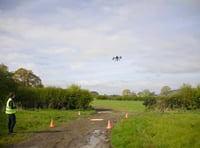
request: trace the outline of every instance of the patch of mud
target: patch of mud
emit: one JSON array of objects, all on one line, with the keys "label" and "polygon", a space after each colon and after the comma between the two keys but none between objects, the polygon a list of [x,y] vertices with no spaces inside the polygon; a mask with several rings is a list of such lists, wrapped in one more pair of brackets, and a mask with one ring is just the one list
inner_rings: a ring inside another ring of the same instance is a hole
[{"label": "patch of mud", "polygon": [[85,145],[81,148],[104,148],[109,147],[109,141],[111,141],[107,138],[106,133],[106,131],[97,129],[93,131],[90,136],[88,140],[87,141],[87,145]]},{"label": "patch of mud", "polygon": [[98,108],[97,107],[96,112],[99,114],[104,114],[110,113],[114,112],[110,109]]},{"label": "patch of mud", "polygon": [[108,128],[109,124],[108,125],[108,120],[110,123],[110,127],[112,127],[113,128],[118,121],[124,118],[124,113],[123,113],[109,109],[102,109],[98,108],[100,109],[96,109],[96,114],[91,115],[87,117],[78,116],[78,119],[67,122],[67,123],[60,126],[55,126],[54,128],[48,129],[44,131],[33,131],[34,135],[17,143],[6,146],[9,148],[112,148],[111,144],[110,137],[112,129]]}]

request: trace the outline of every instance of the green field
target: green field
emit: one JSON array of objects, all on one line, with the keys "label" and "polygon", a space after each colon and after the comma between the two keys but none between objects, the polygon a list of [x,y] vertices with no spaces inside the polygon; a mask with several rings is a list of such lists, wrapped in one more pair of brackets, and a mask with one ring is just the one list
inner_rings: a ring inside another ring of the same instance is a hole
[{"label": "green field", "polygon": [[[167,148],[200,148],[200,111],[192,111],[166,112],[164,113],[146,110],[141,101],[117,101],[99,100],[95,100],[91,103],[93,107],[108,108],[116,110],[120,110],[129,113],[129,118],[120,120],[112,130],[111,137],[113,148]],[[14,136],[8,135],[7,128],[7,117],[4,113],[0,112],[0,147],[2,147],[6,144],[10,144],[20,140],[35,133],[38,131],[49,129],[50,121],[53,117],[56,126],[65,123],[70,120],[73,120],[77,118],[77,111],[53,110],[24,110],[17,112],[17,123],[14,131],[18,133]],[[92,111],[81,111],[81,115],[88,115],[92,113]]]},{"label": "green field", "polygon": [[[74,110],[75,111],[55,110],[21,110],[23,111],[18,111],[16,115],[17,121],[17,123],[14,129],[14,132],[18,133],[14,136],[8,135],[7,124],[7,116],[5,113],[1,112],[0,113],[0,139],[0,147],[2,147],[7,144],[11,144],[18,141],[23,139],[29,136],[38,132],[39,131],[48,129],[50,125],[51,119],[53,119],[55,124],[55,126],[57,126],[67,122],[67,121],[75,119],[79,116],[77,116],[78,111]],[[81,115],[84,116],[90,115],[92,111],[81,111]]]},{"label": "green field", "polygon": [[104,108],[108,108],[110,109],[123,111],[131,113],[142,113],[146,110],[144,104],[143,106],[141,101],[119,101],[103,100],[96,100],[92,102],[92,106],[95,107]]},{"label": "green field", "polygon": [[165,113],[163,114],[151,114],[134,117],[130,117],[129,119],[122,121],[116,125],[112,132],[112,140],[114,148],[122,148],[127,147],[125,148],[144,147],[154,147],[167,148],[171,147],[182,148],[196,148],[200,147],[200,133],[199,135],[200,129],[200,117],[199,113]]},{"label": "green field", "polygon": [[107,101],[97,100],[93,102],[93,106],[100,107],[116,109],[128,112],[133,115],[126,119],[122,120],[113,128],[111,138],[113,148],[199,148],[200,146],[200,113],[199,111],[177,112],[163,113],[151,111],[147,111],[142,104],[142,102],[136,101],[137,102],[131,101]]}]

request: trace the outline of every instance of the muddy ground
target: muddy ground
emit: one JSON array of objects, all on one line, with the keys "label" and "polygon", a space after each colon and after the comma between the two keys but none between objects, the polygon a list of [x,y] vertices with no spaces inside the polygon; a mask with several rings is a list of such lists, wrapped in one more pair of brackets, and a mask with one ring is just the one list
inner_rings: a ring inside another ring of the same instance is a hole
[{"label": "muddy ground", "polygon": [[110,120],[111,125],[114,126],[119,120],[123,119],[125,115],[123,114],[126,114],[122,112],[105,109],[96,109],[96,113],[92,115],[87,117],[82,117],[81,114],[77,120],[74,120],[60,126],[56,127],[56,123],[55,122],[55,127],[48,130],[42,131],[38,131],[34,136],[24,140],[17,144],[8,146],[10,148],[111,148],[112,146],[110,139],[111,129],[107,129],[108,124],[109,126],[108,120]]}]

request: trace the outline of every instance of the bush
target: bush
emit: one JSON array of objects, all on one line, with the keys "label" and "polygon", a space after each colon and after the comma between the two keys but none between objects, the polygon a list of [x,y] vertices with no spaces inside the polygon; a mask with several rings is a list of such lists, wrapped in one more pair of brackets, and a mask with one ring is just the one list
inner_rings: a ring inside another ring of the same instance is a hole
[{"label": "bush", "polygon": [[107,100],[111,99],[111,97],[104,95],[100,95],[96,97],[96,99],[101,100]]},{"label": "bush", "polygon": [[144,105],[148,108],[154,108],[155,104],[156,106],[157,100],[154,98],[148,98],[144,100],[143,105]]},{"label": "bush", "polygon": [[84,109],[88,108],[91,101],[92,101],[92,97],[91,93],[87,90],[81,89],[79,86],[73,85],[67,89],[58,88],[54,87],[40,88],[32,88],[22,87],[18,90],[17,95],[17,104],[20,104],[21,107],[26,108],[43,108],[62,109]]}]

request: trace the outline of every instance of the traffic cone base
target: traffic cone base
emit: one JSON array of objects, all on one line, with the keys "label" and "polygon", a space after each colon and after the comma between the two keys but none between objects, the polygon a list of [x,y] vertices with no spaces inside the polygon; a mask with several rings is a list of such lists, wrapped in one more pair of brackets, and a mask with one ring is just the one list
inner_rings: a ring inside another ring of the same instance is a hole
[{"label": "traffic cone base", "polygon": [[112,127],[111,122],[110,124],[110,120],[108,120],[108,122],[107,129],[111,129]]},{"label": "traffic cone base", "polygon": [[50,123],[50,127],[53,128],[55,125],[53,119],[52,119]]}]

